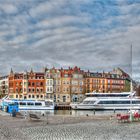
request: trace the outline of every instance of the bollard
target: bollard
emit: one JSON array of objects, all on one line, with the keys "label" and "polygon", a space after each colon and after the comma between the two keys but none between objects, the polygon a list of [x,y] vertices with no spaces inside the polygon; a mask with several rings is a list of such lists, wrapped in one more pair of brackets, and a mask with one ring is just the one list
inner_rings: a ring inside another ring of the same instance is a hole
[{"label": "bollard", "polygon": [[94,114],[95,116],[95,110],[93,110]]},{"label": "bollard", "polygon": [[114,115],[116,111],[114,108]]},{"label": "bollard", "polygon": [[25,110],[24,115],[25,120],[27,117],[27,112]]}]

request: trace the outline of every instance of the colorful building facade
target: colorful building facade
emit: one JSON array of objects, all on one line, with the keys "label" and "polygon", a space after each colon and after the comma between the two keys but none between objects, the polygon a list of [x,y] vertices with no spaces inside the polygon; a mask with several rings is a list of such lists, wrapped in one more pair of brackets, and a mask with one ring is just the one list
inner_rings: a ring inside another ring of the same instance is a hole
[{"label": "colorful building facade", "polygon": [[19,99],[31,99],[29,100],[36,99],[45,99],[45,84],[44,73],[42,73],[38,72],[40,73],[33,72],[31,69],[31,72],[19,73],[14,73],[12,70],[9,76],[9,96],[10,98]]},{"label": "colorful building facade", "polygon": [[86,88],[86,92],[91,92],[95,91],[101,93],[109,93],[120,92],[124,92],[125,88],[125,78],[121,76],[116,74],[104,73],[105,72],[101,73],[93,73],[87,72],[85,80],[86,82],[85,81]]},{"label": "colorful building facade", "polygon": [[8,76],[4,76],[0,77],[0,96],[1,98],[5,96],[6,95],[8,95],[9,84],[8,83]]},{"label": "colorful building facade", "polygon": [[101,93],[108,93],[121,92],[130,91],[130,79],[129,75],[128,75],[121,70],[115,70],[112,72],[104,73],[106,72],[98,73],[90,72],[86,72],[80,69],[80,68],[76,66],[72,68],[70,66],[68,69],[60,68],[62,69],[57,69],[54,67],[50,69],[46,68],[45,68],[43,72],[34,72],[32,69],[30,72],[16,73],[11,70],[10,74],[6,77],[7,78],[1,77],[0,82],[0,86],[1,92],[8,94],[10,98],[19,99],[41,100],[46,99],[51,99],[58,104],[69,104],[72,102],[78,102],[82,101],[85,97],[85,93],[87,93],[95,91]]}]

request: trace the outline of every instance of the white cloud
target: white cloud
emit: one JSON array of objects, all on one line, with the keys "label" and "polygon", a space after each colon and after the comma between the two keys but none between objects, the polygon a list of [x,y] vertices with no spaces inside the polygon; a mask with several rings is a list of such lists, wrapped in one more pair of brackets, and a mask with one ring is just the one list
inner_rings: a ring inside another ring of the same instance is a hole
[{"label": "white cloud", "polygon": [[6,4],[8,3],[4,4],[1,4],[0,6],[0,10],[1,10],[8,14],[12,14],[17,13],[18,10],[17,7],[12,4]]}]

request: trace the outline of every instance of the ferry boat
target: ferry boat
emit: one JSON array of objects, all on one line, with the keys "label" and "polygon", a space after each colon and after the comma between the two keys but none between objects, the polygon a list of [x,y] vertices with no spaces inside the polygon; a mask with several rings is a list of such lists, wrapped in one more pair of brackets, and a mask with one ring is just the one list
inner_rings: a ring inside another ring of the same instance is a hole
[{"label": "ferry boat", "polygon": [[71,104],[72,109],[74,109],[81,110],[79,109],[86,110],[124,110],[135,109],[139,110],[140,108],[140,99],[138,98],[130,97],[132,98],[124,97],[109,97],[105,98],[107,97],[100,98],[90,97],[86,97],[88,98],[84,99],[82,103],[78,104]]},{"label": "ferry boat", "polygon": [[2,104],[7,102],[8,103],[14,103],[18,105],[18,109],[21,110],[54,110],[55,106],[53,101],[51,100],[40,100],[42,101],[36,100],[16,100],[6,99],[2,100],[1,106]]}]

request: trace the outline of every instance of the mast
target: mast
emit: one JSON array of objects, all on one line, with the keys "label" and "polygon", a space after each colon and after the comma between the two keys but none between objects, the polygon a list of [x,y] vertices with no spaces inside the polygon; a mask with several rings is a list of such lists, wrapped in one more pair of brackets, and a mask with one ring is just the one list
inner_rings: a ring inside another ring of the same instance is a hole
[{"label": "mast", "polygon": [[131,51],[130,49],[131,57],[131,58],[130,62],[131,60],[130,64],[131,62],[130,66],[131,72],[130,70],[131,74],[130,72],[131,76],[131,80],[130,78],[131,82],[130,89],[132,95],[133,90],[133,86],[132,82],[133,84],[132,78],[133,74],[132,63],[132,58],[133,60],[132,56],[133,58],[132,53],[132,43],[131,45],[131,49],[130,47]]}]

